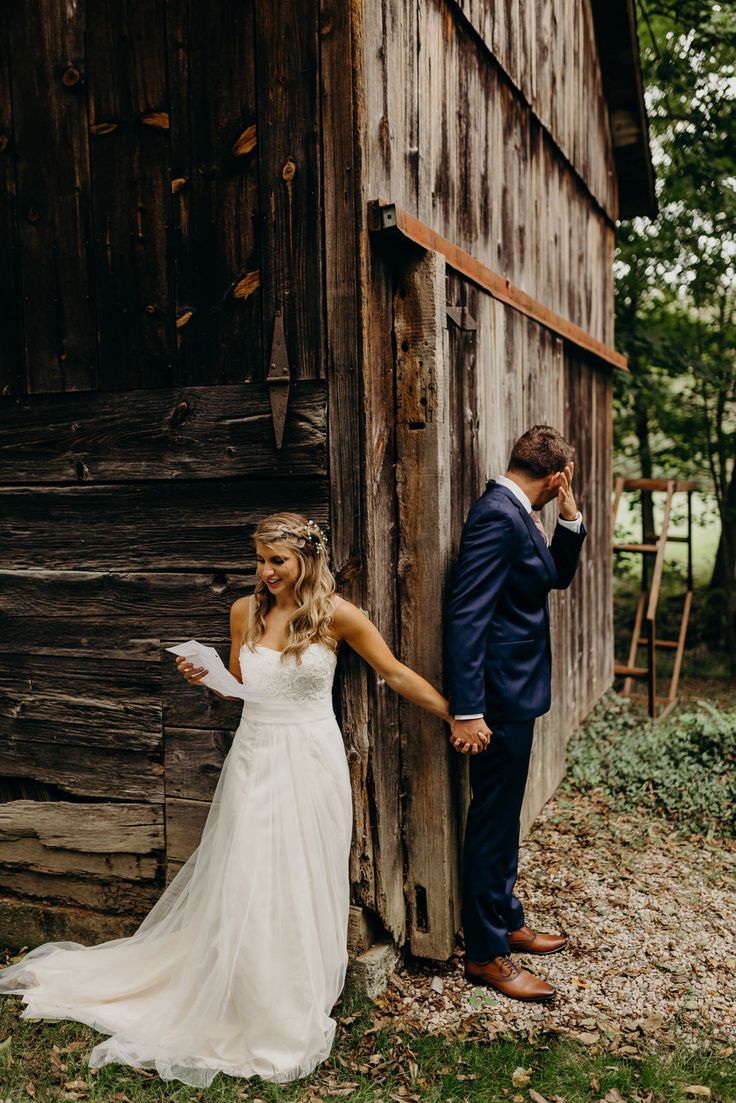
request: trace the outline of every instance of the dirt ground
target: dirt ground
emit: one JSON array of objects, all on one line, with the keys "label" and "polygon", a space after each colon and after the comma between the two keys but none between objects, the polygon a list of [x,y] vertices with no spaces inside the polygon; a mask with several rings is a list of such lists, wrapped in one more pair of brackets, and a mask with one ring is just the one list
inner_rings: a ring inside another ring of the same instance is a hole
[{"label": "dirt ground", "polygon": [[522,848],[517,890],[525,905],[527,923],[537,929],[567,932],[570,942],[564,952],[544,957],[517,957],[518,962],[548,978],[558,990],[551,1004],[523,1004],[468,984],[462,973],[462,947],[443,965],[416,959],[399,969],[379,1004],[392,1016],[431,1031],[491,1036],[520,1033],[528,1037],[542,1030],[569,1035],[590,1046],[633,1057],[644,1039],[664,1045],[687,1046],[706,1035],[725,1056],[736,1043],[736,843],[676,837],[665,821],[614,814],[602,800],[584,798],[564,785],[536,821]]}]

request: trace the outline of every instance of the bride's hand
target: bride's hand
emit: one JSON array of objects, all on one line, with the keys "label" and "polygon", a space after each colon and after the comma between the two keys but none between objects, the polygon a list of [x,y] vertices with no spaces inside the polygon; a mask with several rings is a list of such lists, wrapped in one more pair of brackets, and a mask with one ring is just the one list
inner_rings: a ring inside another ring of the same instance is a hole
[{"label": "bride's hand", "polygon": [[488,746],[492,733],[483,718],[469,720],[452,720],[450,742],[453,747],[461,753],[470,754],[480,753]]},{"label": "bride's hand", "polygon": [[182,656],[178,656],[176,660],[177,667],[189,684],[194,685],[200,683],[203,677],[207,675],[208,670],[204,668],[196,667]]}]

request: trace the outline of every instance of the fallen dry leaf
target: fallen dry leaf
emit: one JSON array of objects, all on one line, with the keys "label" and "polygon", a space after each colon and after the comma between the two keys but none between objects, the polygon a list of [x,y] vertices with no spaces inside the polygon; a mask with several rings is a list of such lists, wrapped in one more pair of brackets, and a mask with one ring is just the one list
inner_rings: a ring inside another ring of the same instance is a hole
[{"label": "fallen dry leaf", "polygon": [[532,1087],[529,1091],[529,1096],[533,1103],[548,1103],[545,1097],[535,1090]]},{"label": "fallen dry leaf", "polygon": [[599,1040],[600,1036],[598,1033],[582,1032],[572,1034],[571,1036],[585,1045],[595,1045]]},{"label": "fallen dry leaf", "polygon": [[512,1085],[518,1088],[527,1086],[531,1077],[531,1068],[527,1069],[518,1066],[512,1074]]},{"label": "fallen dry leaf", "polygon": [[707,1099],[711,1097],[711,1090],[709,1087],[702,1085],[690,1085],[688,1086],[684,1086],[682,1090],[684,1094]]}]

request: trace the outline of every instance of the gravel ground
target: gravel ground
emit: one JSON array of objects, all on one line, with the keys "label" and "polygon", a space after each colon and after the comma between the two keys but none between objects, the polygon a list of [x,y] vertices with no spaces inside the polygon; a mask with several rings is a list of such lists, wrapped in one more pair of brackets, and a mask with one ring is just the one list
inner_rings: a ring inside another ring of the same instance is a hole
[{"label": "gravel ground", "polygon": [[527,924],[539,930],[566,931],[570,940],[566,951],[546,957],[516,956],[517,961],[550,980],[558,990],[552,1004],[524,1004],[471,985],[464,978],[462,945],[444,965],[415,958],[398,969],[385,994],[376,1001],[397,1027],[402,1021],[431,1032],[489,1036],[520,1033],[531,1038],[541,1030],[569,1035],[588,1045],[633,1057],[645,1039],[667,1045],[687,1045],[708,1036],[725,1057],[736,1043],[736,842],[675,837],[666,823],[612,813],[605,803],[564,789],[544,809],[522,847],[517,890],[525,904]]}]

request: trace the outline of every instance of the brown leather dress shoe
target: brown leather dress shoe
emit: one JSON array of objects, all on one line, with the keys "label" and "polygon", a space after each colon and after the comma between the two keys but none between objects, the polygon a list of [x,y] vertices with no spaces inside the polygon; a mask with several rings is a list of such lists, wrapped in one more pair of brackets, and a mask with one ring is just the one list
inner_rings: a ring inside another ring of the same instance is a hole
[{"label": "brown leather dress shoe", "polygon": [[565,935],[537,932],[526,926],[524,926],[508,934],[510,952],[535,954],[543,955],[558,952],[565,948],[569,940]]},{"label": "brown leather dress shoe", "polygon": [[556,990],[552,985],[525,969],[519,967],[509,956],[496,956],[489,963],[479,963],[465,958],[465,977],[470,981],[491,987],[512,998],[525,1001],[547,1001],[553,998]]}]

